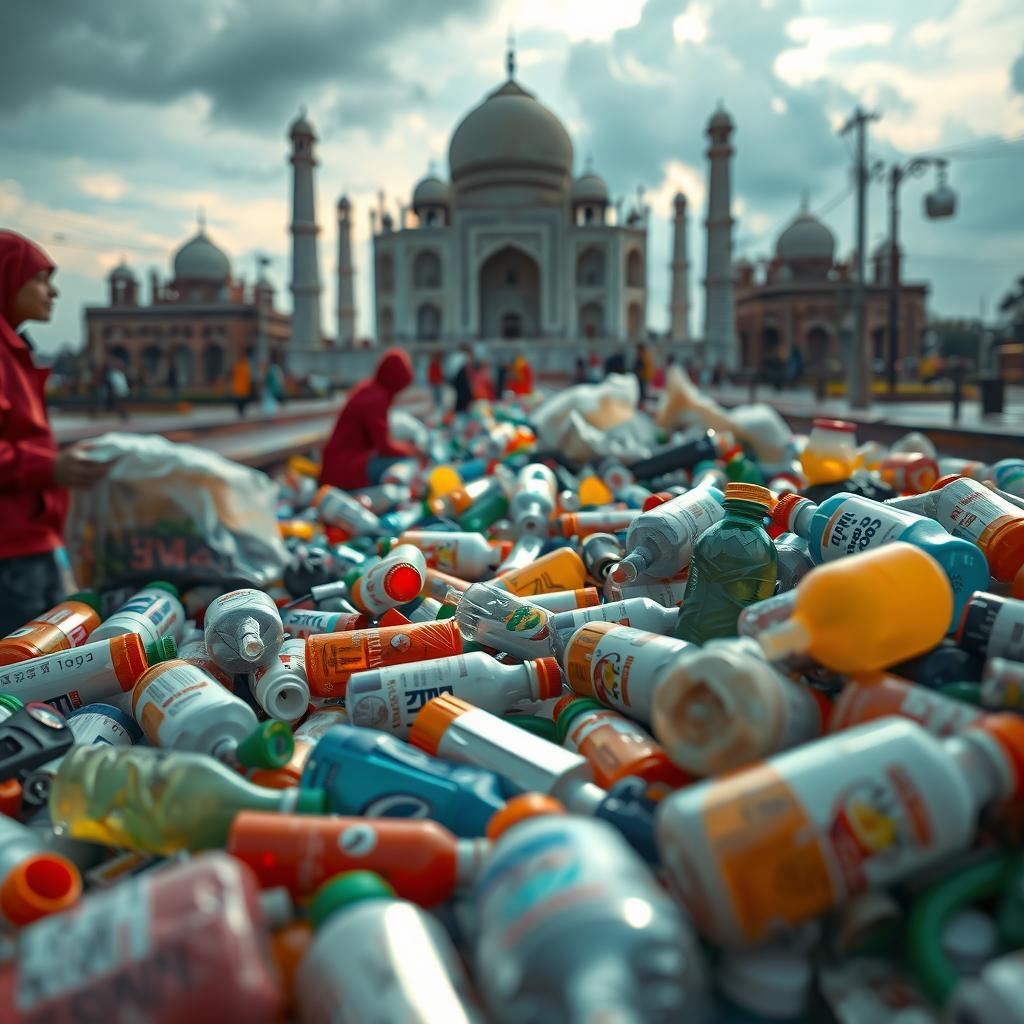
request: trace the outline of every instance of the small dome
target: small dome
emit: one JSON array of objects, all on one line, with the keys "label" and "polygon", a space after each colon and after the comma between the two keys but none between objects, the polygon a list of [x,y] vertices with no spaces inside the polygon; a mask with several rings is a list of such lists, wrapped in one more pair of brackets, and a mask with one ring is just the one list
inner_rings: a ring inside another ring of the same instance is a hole
[{"label": "small dome", "polygon": [[291,123],[289,130],[289,137],[304,136],[315,138],[315,132],[311,123],[307,118],[305,107],[301,107],[299,116]]},{"label": "small dome", "polygon": [[804,209],[780,235],[776,244],[776,256],[783,261],[819,261],[832,263],[835,249],[835,238],[830,229]]},{"label": "small dome", "polygon": [[586,203],[584,202],[607,204],[609,200],[608,188],[603,178],[592,171],[588,171],[573,181],[571,194],[573,202],[578,203]]},{"label": "small dome", "polygon": [[735,126],[732,118],[720,103],[718,107],[709,120],[707,127],[709,131],[713,129],[731,129]]},{"label": "small dome", "polygon": [[489,177],[500,187],[519,177],[533,181],[537,176],[551,179],[551,184],[560,184],[571,175],[573,152],[571,139],[559,118],[511,78],[465,116],[454,132],[449,147],[450,172],[453,184],[474,174],[480,180],[473,184],[490,184]]},{"label": "small dome", "polygon": [[110,281],[121,280],[133,282],[137,282],[137,279],[128,265],[123,260],[110,272],[109,277]]},{"label": "small dome", "polygon": [[342,195],[337,202],[337,208],[346,210],[351,209],[351,203],[347,196],[348,195]]},{"label": "small dome", "polygon": [[450,201],[450,187],[434,175],[430,174],[423,178],[415,187],[412,198],[413,211],[417,211],[421,207],[432,205],[447,205]]},{"label": "small dome", "polygon": [[686,208],[687,204],[687,200],[685,194],[680,191],[674,195],[673,202],[674,206]]},{"label": "small dome", "polygon": [[202,229],[197,235],[180,248],[173,258],[174,277],[178,280],[208,281],[220,284],[230,279],[231,267],[227,255],[210,240]]}]

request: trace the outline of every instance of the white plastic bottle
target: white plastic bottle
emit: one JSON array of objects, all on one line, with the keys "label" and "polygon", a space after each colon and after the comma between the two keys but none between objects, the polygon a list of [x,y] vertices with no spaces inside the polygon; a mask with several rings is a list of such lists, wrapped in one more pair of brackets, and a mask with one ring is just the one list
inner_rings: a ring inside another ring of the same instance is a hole
[{"label": "white plastic bottle", "polygon": [[283,644],[275,662],[257,669],[251,677],[250,689],[255,700],[269,717],[289,723],[296,722],[305,715],[309,707],[310,693],[305,670],[305,639],[290,639]]},{"label": "white plastic bottle", "polygon": [[197,666],[206,672],[229,690],[233,688],[233,676],[225,671],[211,659],[204,636],[200,633],[197,638],[187,642],[177,650],[177,658]]},{"label": "white plastic bottle", "polygon": [[539,463],[532,463],[523,468],[517,477],[515,490],[510,501],[508,517],[512,522],[516,535],[529,534],[546,536],[556,508],[557,480],[549,468]]},{"label": "white plastic bottle", "polygon": [[154,643],[162,637],[170,634],[177,642],[182,639],[186,618],[177,587],[170,583],[162,581],[154,581],[136,593],[99,625],[90,635],[91,642],[131,632],[139,633],[145,645]]},{"label": "white plastic bottle", "polygon": [[1024,755],[1024,719],[1006,714],[987,716],[960,734],[941,741],[913,721],[888,718],[820,739],[741,770],[678,790],[660,802],[657,818],[658,844],[672,890],[693,915],[705,938],[726,948],[760,944],[780,932],[820,915],[869,888],[885,887],[969,847],[975,838],[980,811],[990,803],[1020,794],[1024,784],[1016,769]]},{"label": "white plastic bottle", "polygon": [[559,613],[550,619],[550,630],[552,641],[552,654],[561,660],[564,656],[565,646],[579,627],[590,622],[609,622],[667,636],[671,635],[679,614],[675,608],[668,608],[646,597],[637,597]]},{"label": "white plastic bottle", "polygon": [[210,655],[217,664],[226,671],[234,673],[249,673],[261,666],[269,665],[277,655],[283,642],[284,632],[279,611],[273,600],[264,592],[248,588],[232,591],[217,598],[207,607],[204,623],[204,635]]},{"label": "white plastic bottle", "polygon": [[313,504],[322,523],[343,529],[354,535],[365,534],[376,534],[381,532],[381,524],[379,518],[360,502],[345,491],[324,484],[316,494]]},{"label": "white plastic bottle", "polygon": [[346,693],[346,707],[352,724],[383,730],[405,739],[417,714],[427,701],[444,693],[452,693],[476,706],[502,716],[519,702],[545,700],[558,697],[562,690],[562,676],[555,658],[545,658],[516,665],[503,665],[484,652],[473,653],[417,663],[398,665],[357,673],[350,677]]},{"label": "white plastic bottle", "polygon": [[319,634],[367,628],[370,624],[367,616],[363,613],[322,611],[316,609],[292,608],[283,612],[281,617],[284,629],[292,638],[305,639],[310,636]]},{"label": "white plastic bottle", "polygon": [[723,493],[714,486],[701,486],[661,504],[635,518],[628,529],[625,547],[628,553],[611,572],[611,578],[620,585],[629,583],[643,575],[661,577],[672,577],[689,563],[696,541],[705,530],[723,518]]},{"label": "white plastic bottle", "polygon": [[504,558],[511,552],[511,542],[490,542],[481,533],[465,531],[416,530],[403,532],[399,538],[400,544],[412,544],[422,552],[429,566],[469,581],[475,581],[495,575]]},{"label": "white plastic bottle", "polygon": [[349,597],[353,604],[368,615],[378,617],[390,609],[409,602],[420,594],[426,580],[426,564],[423,553],[419,548],[411,544],[400,544],[392,549],[385,557],[377,561],[364,570],[355,570],[349,581]]}]

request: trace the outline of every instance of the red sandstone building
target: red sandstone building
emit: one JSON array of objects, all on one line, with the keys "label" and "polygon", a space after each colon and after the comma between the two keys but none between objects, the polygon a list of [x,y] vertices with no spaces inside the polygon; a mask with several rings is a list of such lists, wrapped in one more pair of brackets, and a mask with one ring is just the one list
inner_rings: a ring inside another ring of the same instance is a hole
[{"label": "red sandstone building", "polygon": [[244,355],[284,363],[291,335],[290,316],[273,309],[273,286],[262,276],[252,287],[232,278],[230,260],[201,229],[173,256],[173,278],[162,283],[155,271],[150,274],[151,299],[148,305],[141,304],[139,282],[129,267],[123,262],[109,274],[110,305],[85,308],[86,346],[92,366],[101,367],[111,362],[119,363],[131,379],[144,387],[222,390],[230,381],[232,367]]},{"label": "red sandstone building", "polygon": [[[841,339],[850,331],[853,263],[835,262],[835,239],[830,229],[803,209],[777,239],[774,257],[759,268],[744,259],[736,263],[736,312],[741,368],[755,371],[776,360],[789,361],[794,347],[800,351],[804,375],[812,377],[844,377],[844,354]],[[865,295],[865,329],[870,359],[876,367],[888,360],[889,268],[889,244],[883,243],[870,259]],[[927,323],[925,305],[928,287],[925,283],[909,283],[900,285],[899,358],[921,357]]]}]

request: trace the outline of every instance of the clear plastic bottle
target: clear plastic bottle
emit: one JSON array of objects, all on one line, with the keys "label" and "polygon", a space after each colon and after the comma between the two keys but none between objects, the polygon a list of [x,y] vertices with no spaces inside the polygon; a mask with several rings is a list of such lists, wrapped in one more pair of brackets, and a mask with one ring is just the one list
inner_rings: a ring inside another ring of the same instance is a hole
[{"label": "clear plastic bottle", "polygon": [[777,556],[778,587],[781,593],[794,589],[799,582],[816,564],[811,552],[808,541],[794,533],[784,532],[774,540]]},{"label": "clear plastic bottle", "polygon": [[270,664],[276,657],[284,638],[284,631],[279,611],[273,600],[264,592],[247,588],[230,592],[215,599],[206,610],[204,622],[204,635],[210,656],[226,671],[233,673],[251,673],[257,667]]},{"label": "clear plastic bottle", "polygon": [[707,1018],[705,969],[701,951],[684,917],[616,830],[604,822],[561,814],[557,803],[532,795],[513,799],[488,830],[496,842],[487,870],[475,887],[474,904],[478,919],[475,949],[476,976],[487,1008],[498,1024],[560,1024],[589,1021],[702,1024]]},{"label": "clear plastic bottle", "polygon": [[548,467],[539,463],[531,463],[523,468],[518,475],[514,492],[510,501],[508,516],[518,537],[525,533],[544,536],[548,533],[549,523],[556,511],[557,479]]},{"label": "clear plastic bottle", "polygon": [[483,651],[453,657],[390,667],[355,674],[349,680],[346,695],[346,708],[353,725],[379,729],[405,739],[418,712],[427,701],[444,693],[451,693],[498,715],[504,714],[520,702],[545,700],[557,697],[562,693],[562,677],[557,661],[549,657],[514,665],[503,665]]},{"label": "clear plastic bottle", "polygon": [[[545,609],[488,582],[474,584],[457,598],[455,620],[463,636],[472,641],[524,659],[542,658],[552,655],[551,614]],[[454,600],[457,595],[451,594],[449,599]]]},{"label": "clear plastic bottle", "polygon": [[780,931],[820,915],[866,889],[888,886],[967,848],[975,839],[979,814],[989,804],[1020,794],[1024,780],[1018,769],[1024,755],[1024,721],[1013,714],[987,716],[974,727],[942,741],[914,722],[891,718],[861,726],[813,742],[728,775],[678,790],[659,804],[657,838],[672,889],[693,915],[703,936],[727,949],[764,942]]},{"label": "clear plastic bottle", "polygon": [[644,512],[630,524],[625,545],[628,554],[611,572],[611,578],[620,585],[631,582],[641,575],[670,577],[689,564],[697,539],[709,528],[723,517],[723,494],[714,486],[696,488]]},{"label": "clear plastic bottle", "polygon": [[258,668],[251,678],[250,687],[252,695],[261,708],[269,717],[288,723],[296,722],[306,714],[309,706],[310,692],[305,670],[305,641],[301,639],[286,640],[280,650],[277,660],[269,666]]},{"label": "clear plastic bottle", "polygon": [[484,1024],[484,1019],[476,1007],[463,966],[442,924],[434,917],[395,895],[394,889],[377,874],[367,871],[350,871],[324,884],[314,898],[310,913],[315,931],[313,941],[302,961],[295,981],[300,1024],[365,1024],[370,1021],[410,1024]]},{"label": "clear plastic bottle", "polygon": [[338,527],[353,535],[368,534],[378,534],[382,531],[378,517],[354,497],[340,489],[325,485],[319,489],[311,506],[316,509],[321,522],[327,525]]},{"label": "clear plastic bottle", "polygon": [[103,844],[168,855],[178,851],[223,847],[234,816],[243,809],[275,812],[323,813],[324,791],[313,789],[267,789],[250,783],[229,768],[204,755],[144,747],[116,748],[96,744],[72,748],[65,756],[54,781],[49,800],[50,815],[56,834]]},{"label": "clear plastic bottle", "polygon": [[178,640],[182,639],[186,618],[185,611],[181,603],[178,588],[171,583],[162,581],[154,581],[136,593],[93,631],[90,637],[93,641],[112,637],[130,632],[138,633],[146,644],[152,644],[169,635]]},{"label": "clear plastic bottle", "polygon": [[686,590],[675,633],[678,638],[695,643],[703,643],[712,638],[736,636],[738,615],[743,608],[773,595],[777,577],[777,553],[762,524],[770,509],[771,495],[766,488],[751,484],[731,483],[726,487],[724,507],[725,517],[702,534],[694,549],[687,581]]},{"label": "clear plastic bottle", "polygon": [[809,484],[813,485],[834,483],[846,480],[857,466],[856,424],[840,420],[814,419],[807,443],[800,456],[800,463]]}]

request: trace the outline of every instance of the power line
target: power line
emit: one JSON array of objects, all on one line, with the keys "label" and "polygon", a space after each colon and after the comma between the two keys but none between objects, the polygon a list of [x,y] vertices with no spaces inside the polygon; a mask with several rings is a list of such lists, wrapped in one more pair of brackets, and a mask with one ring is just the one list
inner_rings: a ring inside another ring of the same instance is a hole
[{"label": "power line", "polygon": [[955,157],[957,159],[987,158],[991,156],[1014,155],[1007,152],[1008,148],[1024,143],[1024,132],[1019,135],[1009,137],[991,136],[986,139],[975,140],[938,150],[928,150],[911,156]]}]

